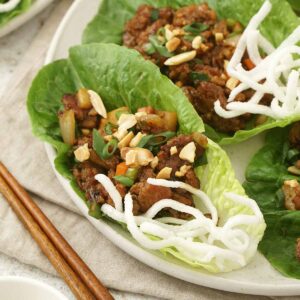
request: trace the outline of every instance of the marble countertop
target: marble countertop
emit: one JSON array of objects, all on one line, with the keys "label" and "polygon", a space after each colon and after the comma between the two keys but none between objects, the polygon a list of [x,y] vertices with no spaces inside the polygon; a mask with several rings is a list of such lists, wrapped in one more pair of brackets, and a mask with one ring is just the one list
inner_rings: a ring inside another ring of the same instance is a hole
[{"label": "marble countertop", "polygon": [[[48,16],[52,8],[51,6],[49,8],[29,22],[14,32],[0,39],[0,99],[3,95],[5,100],[5,89],[15,70],[22,58],[26,50],[41,27],[43,23]],[[17,260],[0,253],[0,276],[5,276],[9,275],[30,277],[47,283],[60,291],[68,297],[68,299],[74,299],[74,297],[64,282],[58,277],[45,273],[34,267],[21,263]],[[153,298],[140,295],[135,295],[128,293],[124,293],[116,291],[111,291],[115,299],[130,300],[136,300],[140,299],[147,300],[156,300]]]}]

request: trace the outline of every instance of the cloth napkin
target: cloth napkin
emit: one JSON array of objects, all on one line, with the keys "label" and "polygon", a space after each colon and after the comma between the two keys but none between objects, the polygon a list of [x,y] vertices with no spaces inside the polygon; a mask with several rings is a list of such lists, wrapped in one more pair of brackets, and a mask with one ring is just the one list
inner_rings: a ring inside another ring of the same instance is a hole
[{"label": "cloth napkin", "polygon": [[[55,30],[63,16],[71,4],[70,0],[59,1],[52,13],[36,37],[19,66],[0,101],[1,122],[0,129],[0,158],[28,191],[45,213],[84,260],[108,288],[154,296],[166,299],[225,299],[263,300],[272,298],[235,294],[211,289],[195,285],[170,277],[151,268],[139,262],[119,249],[103,236],[84,218],[63,189],[56,178],[47,159],[43,143],[31,135],[31,129],[26,109],[26,96],[32,80],[43,63],[47,49]],[[0,197],[0,251],[25,263],[36,266],[44,271],[55,274],[55,271],[11,210],[4,199]],[[291,296],[284,299],[291,299]]]}]

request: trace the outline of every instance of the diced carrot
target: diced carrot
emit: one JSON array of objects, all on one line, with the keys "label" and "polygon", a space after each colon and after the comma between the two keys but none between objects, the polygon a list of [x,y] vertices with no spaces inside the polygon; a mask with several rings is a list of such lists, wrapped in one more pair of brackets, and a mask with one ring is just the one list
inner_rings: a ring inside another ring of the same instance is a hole
[{"label": "diced carrot", "polygon": [[128,167],[125,162],[122,162],[118,164],[116,170],[116,176],[123,175],[125,175],[126,171],[127,171]]},{"label": "diced carrot", "polygon": [[255,66],[255,65],[252,61],[251,59],[247,58],[243,60],[243,62],[247,69],[250,70],[254,68]]}]

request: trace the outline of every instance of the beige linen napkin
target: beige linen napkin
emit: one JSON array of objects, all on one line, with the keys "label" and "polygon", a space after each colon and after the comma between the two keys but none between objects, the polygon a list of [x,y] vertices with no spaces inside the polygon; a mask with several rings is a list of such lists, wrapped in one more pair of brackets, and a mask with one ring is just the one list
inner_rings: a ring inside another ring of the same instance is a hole
[{"label": "beige linen napkin", "polygon": [[[105,285],[111,288],[154,296],[169,299],[252,299],[269,299],[269,297],[262,297],[234,294],[210,289],[180,281],[150,268],[124,253],[105,238],[84,218],[80,214],[78,210],[59,184],[50,166],[42,143],[32,136],[26,108],[26,96],[32,79],[42,65],[50,41],[59,22],[70,5],[70,0],[60,1],[32,44],[10,83],[0,102],[1,121],[0,128],[1,147],[0,158],[31,194],[43,210],[79,254],[83,258]],[[22,226],[6,203],[4,199],[0,197],[0,251],[25,263],[33,265],[47,272],[56,274],[54,270],[27,232]]]}]

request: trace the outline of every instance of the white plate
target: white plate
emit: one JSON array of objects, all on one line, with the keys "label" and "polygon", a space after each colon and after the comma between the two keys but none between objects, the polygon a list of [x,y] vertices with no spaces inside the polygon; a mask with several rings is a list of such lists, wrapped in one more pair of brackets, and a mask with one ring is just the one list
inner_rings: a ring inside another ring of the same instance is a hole
[{"label": "white plate", "polygon": [[36,15],[46,8],[49,4],[53,2],[53,0],[35,0],[35,1],[29,9],[25,12],[14,18],[5,25],[2,27],[0,27],[0,38],[6,35],[19,27],[31,19]]},{"label": "white plate", "polygon": [[[117,225],[104,220],[97,220],[89,216],[87,208],[83,202],[72,189],[68,181],[56,172],[54,168],[55,151],[51,145],[45,144],[46,150],[49,158],[57,177],[74,202],[80,209],[89,221],[105,236],[115,244],[130,255],[153,268],[170,275],[192,283],[222,290],[243,293],[259,295],[300,295],[300,281],[284,277],[274,270],[268,262],[261,254],[257,253],[252,262],[246,267],[240,270],[224,274],[214,275],[204,271],[187,266],[171,257],[165,258],[162,254],[155,252],[146,250],[142,248],[131,238],[129,233],[123,230]],[[69,47],[80,43],[81,35],[86,25],[91,19],[96,12],[99,4],[99,0],[77,0],[72,6],[61,23],[51,43],[46,60],[46,64],[57,59],[67,57]],[[239,179],[243,182],[243,175],[245,167],[253,153],[262,145],[263,137],[262,135],[236,146],[231,146],[226,149],[230,156]]]},{"label": "white plate", "polygon": [[67,298],[57,290],[50,286],[41,282],[31,279],[27,278],[10,276],[6,276],[4,277],[0,277],[0,290],[1,300],[42,300],[67,300]]}]

